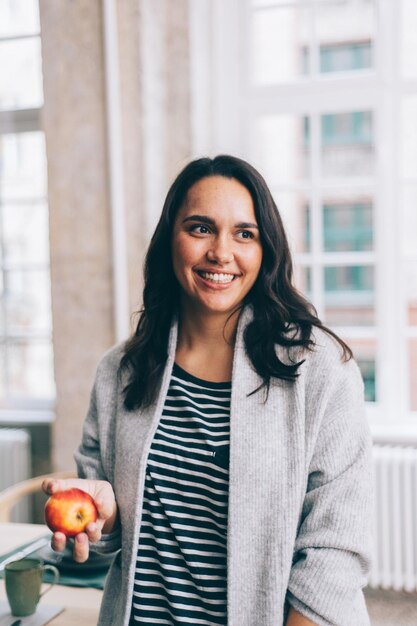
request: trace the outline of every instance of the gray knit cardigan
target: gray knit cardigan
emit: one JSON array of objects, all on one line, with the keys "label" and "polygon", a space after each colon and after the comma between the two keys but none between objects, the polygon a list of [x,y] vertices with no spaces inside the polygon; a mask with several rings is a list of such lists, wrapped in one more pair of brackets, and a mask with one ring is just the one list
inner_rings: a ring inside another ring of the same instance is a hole
[{"label": "gray knit cardigan", "polygon": [[[247,396],[262,383],[246,355],[242,332],[252,314],[247,307],[240,317],[234,353],[230,423],[230,478],[227,555],[228,574],[227,587],[228,626],[283,626],[289,605],[320,626],[370,626],[362,589],[367,581],[371,540],[372,495],[370,433],[364,414],[363,382],[354,360],[342,363],[340,346],[324,331],[314,330],[316,349],[304,353],[305,362],[299,368],[300,375],[295,383],[273,380],[267,401],[263,391]],[[94,545],[95,550],[111,551],[121,547],[107,577],[98,626],[128,626],[131,607],[134,574],[141,518],[147,457],[163,408],[175,355],[178,325],[174,322],[170,334],[168,358],[157,402],[150,409],[128,412],[123,407],[122,388],[126,380],[118,383],[117,372],[122,352],[120,345],[107,352],[98,367],[89,410],[84,426],[82,442],[75,455],[79,476],[108,480],[113,485],[120,514],[121,528]],[[277,348],[281,359],[289,358],[283,348]]]}]

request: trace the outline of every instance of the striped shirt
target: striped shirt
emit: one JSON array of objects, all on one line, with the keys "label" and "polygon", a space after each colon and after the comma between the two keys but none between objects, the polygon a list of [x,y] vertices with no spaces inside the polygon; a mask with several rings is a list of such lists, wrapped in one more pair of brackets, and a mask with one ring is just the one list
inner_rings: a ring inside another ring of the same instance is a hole
[{"label": "striped shirt", "polygon": [[179,624],[214,626],[227,624],[227,529],[231,382],[213,383],[196,378],[175,364],[162,415],[150,449],[146,473],[142,520],[139,539],[131,615],[131,624],[141,623],[150,626],[162,624],[175,626]]}]

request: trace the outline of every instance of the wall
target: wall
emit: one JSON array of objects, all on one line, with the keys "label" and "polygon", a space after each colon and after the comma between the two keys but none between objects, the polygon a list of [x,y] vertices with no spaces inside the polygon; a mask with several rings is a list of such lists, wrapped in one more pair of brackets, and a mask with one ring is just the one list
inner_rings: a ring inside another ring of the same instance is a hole
[{"label": "wall", "polygon": [[[102,3],[97,0],[80,0],[58,3],[54,0],[40,0],[45,104],[43,114],[48,160],[48,179],[55,371],[57,395],[52,454],[53,469],[73,468],[72,453],[80,438],[96,364],[103,352],[114,343],[113,287],[110,207],[105,98],[105,80]],[[121,101],[123,120],[123,164],[125,197],[129,294],[130,310],[134,311],[140,304],[141,268],[146,247],[170,180],[190,154],[187,1],[177,0],[174,8],[168,0],[118,0],[117,5],[120,61]]]}]

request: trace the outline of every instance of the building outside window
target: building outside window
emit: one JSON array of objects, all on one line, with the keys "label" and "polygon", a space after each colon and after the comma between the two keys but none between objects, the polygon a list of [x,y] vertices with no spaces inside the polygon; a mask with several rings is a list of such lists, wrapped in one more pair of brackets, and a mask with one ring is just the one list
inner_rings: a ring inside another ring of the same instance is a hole
[{"label": "building outside window", "polygon": [[320,73],[346,71],[371,68],[373,64],[372,59],[372,45],[370,41],[362,42],[351,42],[321,45],[320,48]]},{"label": "building outside window", "polygon": [[46,160],[44,136],[41,129],[40,114],[43,102],[39,10],[37,0],[0,0],[0,65],[2,69],[0,76],[0,347],[0,412],[9,418],[13,410],[31,410],[51,408],[54,395],[49,253]]}]

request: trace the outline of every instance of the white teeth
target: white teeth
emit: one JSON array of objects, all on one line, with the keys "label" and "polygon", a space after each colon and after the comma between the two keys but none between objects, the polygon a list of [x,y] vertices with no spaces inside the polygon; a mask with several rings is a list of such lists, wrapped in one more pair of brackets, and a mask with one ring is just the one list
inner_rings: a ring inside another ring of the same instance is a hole
[{"label": "white teeth", "polygon": [[206,280],[209,280],[218,283],[228,283],[232,281],[234,277],[234,275],[230,274],[216,273],[200,272],[201,276]]}]

